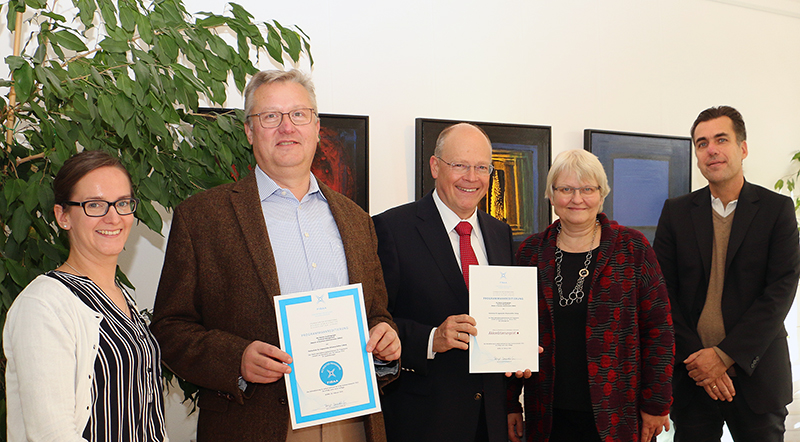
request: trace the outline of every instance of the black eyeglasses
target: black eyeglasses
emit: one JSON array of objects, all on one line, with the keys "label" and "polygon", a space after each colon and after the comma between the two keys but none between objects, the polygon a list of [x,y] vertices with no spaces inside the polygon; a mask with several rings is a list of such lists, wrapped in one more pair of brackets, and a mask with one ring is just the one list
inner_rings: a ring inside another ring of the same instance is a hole
[{"label": "black eyeglasses", "polygon": [[113,202],[101,200],[89,200],[82,202],[67,201],[60,204],[70,206],[78,206],[82,207],[85,214],[90,217],[102,217],[107,214],[110,206],[114,206],[115,209],[120,216],[129,215],[134,213],[138,205],[139,201],[137,198],[123,198]]},{"label": "black eyeglasses", "polygon": [[253,117],[257,117],[262,127],[266,129],[280,126],[285,115],[288,115],[292,123],[297,126],[307,125],[312,122],[315,111],[310,108],[300,108],[287,112],[269,111],[248,115],[248,118]]}]

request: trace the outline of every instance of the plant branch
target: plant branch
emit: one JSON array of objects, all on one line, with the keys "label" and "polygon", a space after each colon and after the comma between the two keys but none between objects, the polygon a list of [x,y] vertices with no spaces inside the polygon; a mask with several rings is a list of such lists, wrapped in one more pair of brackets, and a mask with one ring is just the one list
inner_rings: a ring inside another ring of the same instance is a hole
[{"label": "plant branch", "polygon": [[26,162],[32,161],[38,159],[40,159],[45,157],[45,152],[41,152],[24,158],[17,158],[16,162],[16,166],[18,166]]},{"label": "plant branch", "polygon": [[[13,83],[10,89],[9,96],[8,115],[7,113],[8,128],[6,132],[6,143],[8,152],[10,153],[13,142],[13,130],[15,115],[14,109],[16,104],[16,93]],[[14,41],[13,56],[19,56],[20,52],[21,42],[22,12],[16,12],[16,25],[14,33]]]}]

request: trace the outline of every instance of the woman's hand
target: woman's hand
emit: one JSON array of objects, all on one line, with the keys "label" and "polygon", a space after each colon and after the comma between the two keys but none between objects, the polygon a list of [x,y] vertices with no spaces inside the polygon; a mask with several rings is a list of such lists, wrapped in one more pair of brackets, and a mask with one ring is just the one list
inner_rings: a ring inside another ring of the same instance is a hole
[{"label": "woman's hand", "polygon": [[508,413],[508,439],[512,442],[521,442],[521,438],[523,437],[524,425],[523,417],[522,413]]},{"label": "woman's hand", "polygon": [[669,431],[670,427],[670,423],[668,415],[666,416],[658,416],[650,415],[640,410],[640,412],[642,418],[641,433],[641,442],[650,442],[654,437],[658,435],[664,430]]}]

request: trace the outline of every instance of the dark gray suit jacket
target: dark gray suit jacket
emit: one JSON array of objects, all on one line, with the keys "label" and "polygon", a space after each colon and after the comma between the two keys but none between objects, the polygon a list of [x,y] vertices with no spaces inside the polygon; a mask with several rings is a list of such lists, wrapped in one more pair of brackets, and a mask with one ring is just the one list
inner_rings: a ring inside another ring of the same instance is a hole
[{"label": "dark gray suit jacket", "polygon": [[[273,297],[280,294],[278,276],[260,203],[255,175],[251,173],[240,181],[216,187],[187,199],[175,211],[154,309],[154,320],[151,328],[161,347],[163,360],[176,374],[201,387],[199,403],[198,441],[266,442],[285,442],[289,421],[289,411],[284,381],[258,385],[245,396],[238,387],[242,354],[251,341],[258,340],[279,346]],[[383,321],[395,326],[386,308],[387,299],[377,252],[377,241],[370,217],[353,202],[319,182],[319,187],[327,199],[344,245],[350,283],[362,283],[369,328]],[[370,414],[365,421],[367,440],[375,442],[385,440],[382,414]]]},{"label": "dark gray suit jacket", "polygon": [[[800,272],[800,252],[794,206],[791,199],[759,186],[745,182],[740,193],[732,225],[725,265],[725,277],[722,298],[722,313],[727,337],[717,346],[733,359],[737,377],[737,395],[743,395],[754,412],[762,413],[776,410],[792,401],[792,380],[784,320],[793,302]],[[713,236],[713,227],[710,189],[706,187],[697,191],[665,202],[654,241],[654,247],[669,291],[676,339],[676,363],[673,381],[674,407],[680,407],[692,400],[695,394],[707,394],[689,378],[683,359],[703,347],[696,327],[705,302],[709,282]]]},{"label": "dark gray suit jacket", "polygon": [[[399,379],[387,387],[382,401],[389,441],[472,441],[477,431],[481,400],[485,401],[486,419],[491,441],[507,441],[507,419],[505,411],[505,382],[502,374],[469,374],[467,351],[453,349],[436,355],[433,360],[426,359],[430,331],[449,316],[469,313],[468,291],[450,241],[430,192],[419,201],[391,209],[373,218],[379,241],[378,251],[389,297],[389,309],[398,325],[402,346],[403,370]],[[513,265],[512,235],[509,226],[479,210],[478,217],[489,263],[496,265]]]}]

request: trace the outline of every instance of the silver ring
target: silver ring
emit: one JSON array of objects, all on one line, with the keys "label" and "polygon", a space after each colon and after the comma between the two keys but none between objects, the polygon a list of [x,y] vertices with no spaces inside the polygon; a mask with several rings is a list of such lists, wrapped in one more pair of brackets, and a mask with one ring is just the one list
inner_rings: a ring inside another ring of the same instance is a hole
[{"label": "silver ring", "polygon": [[714,385],[710,388],[715,389],[718,387],[715,385]]},{"label": "silver ring", "polygon": [[460,340],[460,332],[457,332],[457,338],[455,339]]}]

